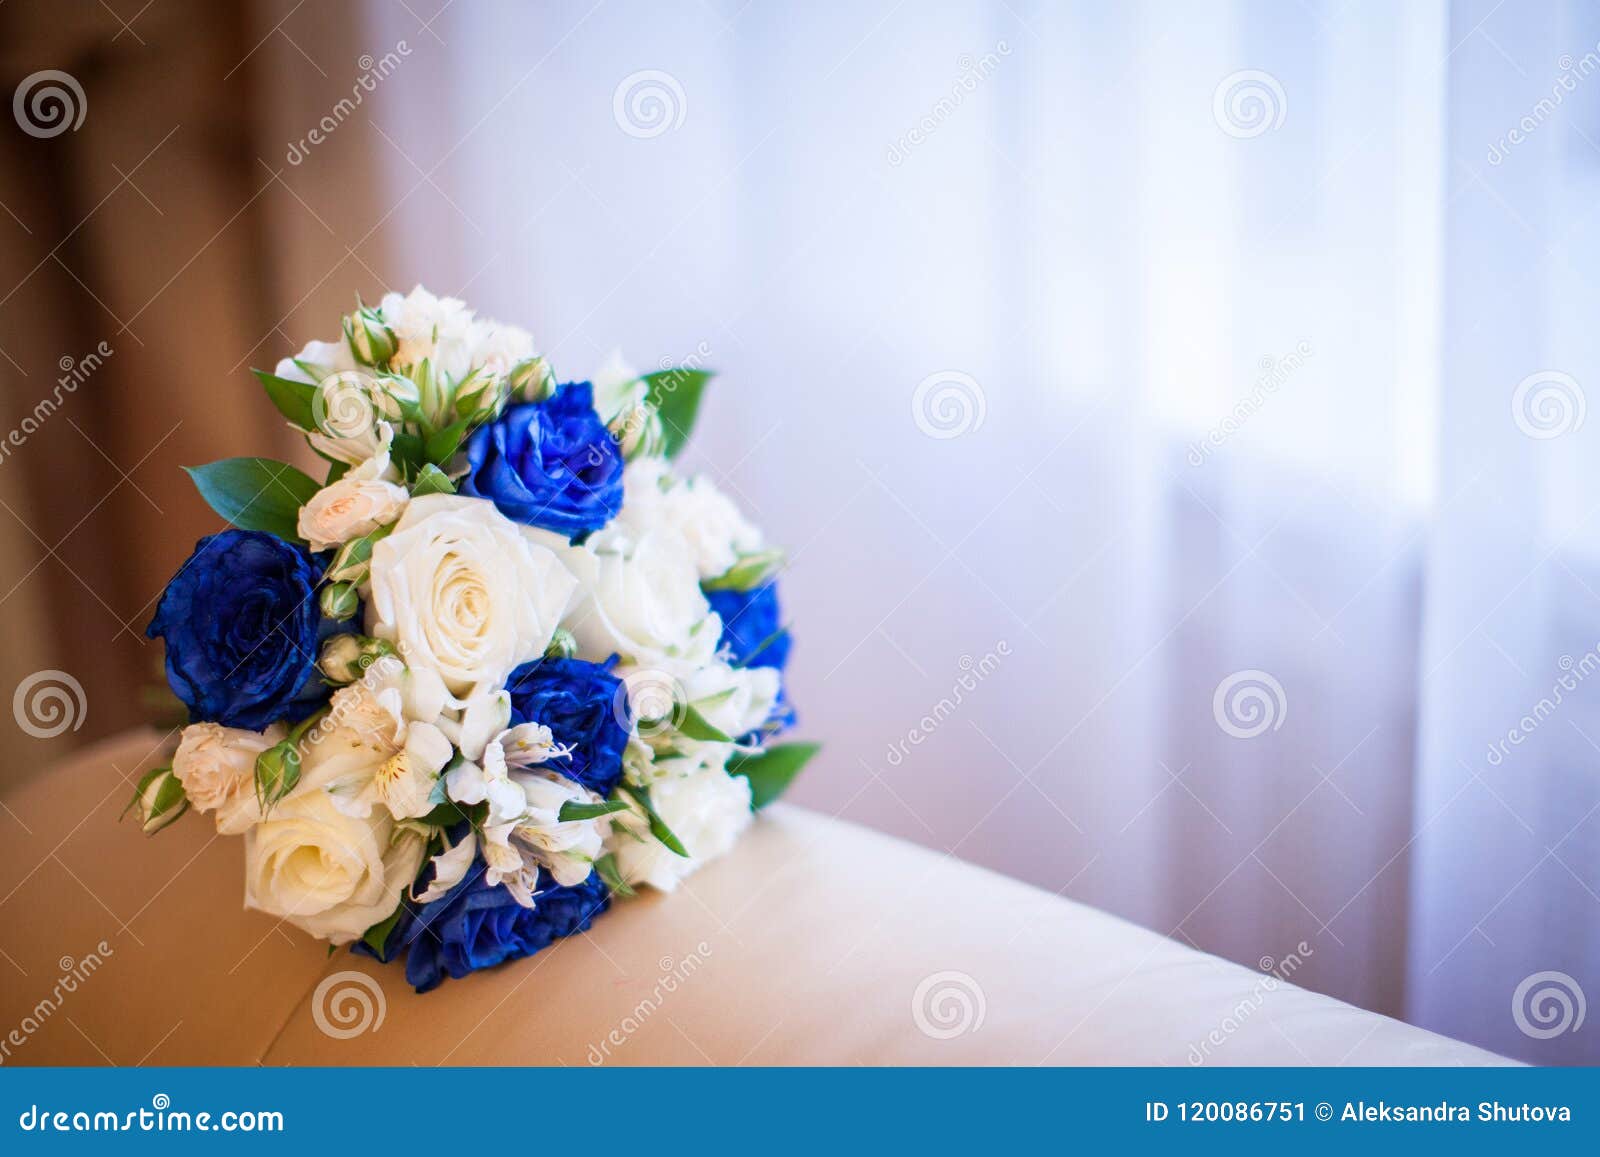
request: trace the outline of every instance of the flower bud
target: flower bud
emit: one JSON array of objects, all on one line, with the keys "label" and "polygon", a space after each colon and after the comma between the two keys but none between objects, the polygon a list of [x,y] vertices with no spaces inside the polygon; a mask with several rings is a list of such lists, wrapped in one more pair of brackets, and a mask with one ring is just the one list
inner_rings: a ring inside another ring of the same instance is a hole
[{"label": "flower bud", "polygon": [[500,409],[505,399],[508,387],[506,379],[483,367],[478,367],[454,387],[453,412],[456,419],[470,418],[474,424],[492,418]]},{"label": "flower bud", "polygon": [[554,632],[553,636],[544,653],[546,658],[569,659],[575,657],[577,650],[577,645],[574,635],[569,631],[563,628],[557,628]]},{"label": "flower bud", "polygon": [[348,583],[332,583],[323,587],[320,596],[320,602],[323,615],[330,620],[342,622],[351,618],[359,607],[359,598],[355,585]]},{"label": "flower bud", "polygon": [[618,443],[625,460],[630,462],[645,457],[656,457],[662,454],[665,444],[664,432],[660,417],[653,406],[641,405],[621,415],[611,426],[612,436]]},{"label": "flower bud", "polygon": [[343,328],[347,342],[356,360],[368,366],[379,366],[387,363],[394,355],[398,347],[397,339],[378,312],[358,303],[358,311],[343,318]]},{"label": "flower bud", "polygon": [[394,373],[384,373],[377,376],[374,402],[384,418],[391,421],[406,421],[417,422],[421,420],[421,397],[419,388],[413,380],[403,375]]},{"label": "flower bud", "polygon": [[518,362],[512,366],[506,376],[510,396],[522,401],[535,402],[548,398],[554,391],[556,383],[554,373],[547,360],[541,355]]},{"label": "flower bud", "polygon": [[390,641],[352,634],[339,634],[329,638],[322,646],[317,666],[329,683],[342,686],[355,682],[379,659],[397,654],[393,645]]},{"label": "flower bud", "polygon": [[158,767],[147,772],[140,780],[123,814],[133,810],[137,815],[142,829],[146,835],[153,835],[179,818],[190,806],[182,784],[174,774],[171,767]]},{"label": "flower bud", "polygon": [[394,526],[390,524],[342,544],[323,577],[330,584],[347,584],[358,585],[367,580],[370,570],[372,551],[376,543],[392,533]]},{"label": "flower bud", "polygon": [[264,751],[257,757],[255,765],[255,784],[257,798],[263,812],[287,795],[298,784],[301,773],[301,757],[294,739],[289,738]]}]

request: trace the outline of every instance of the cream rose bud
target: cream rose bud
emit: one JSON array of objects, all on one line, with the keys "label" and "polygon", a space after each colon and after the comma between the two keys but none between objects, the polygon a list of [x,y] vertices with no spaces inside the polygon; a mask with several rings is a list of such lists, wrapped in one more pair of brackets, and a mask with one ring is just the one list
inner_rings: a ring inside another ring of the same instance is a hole
[{"label": "cream rose bud", "polygon": [[735,566],[742,556],[759,552],[763,546],[762,534],[705,475],[685,480],[675,477],[664,459],[648,457],[629,462],[624,475],[624,504],[614,527],[637,538],[653,531],[669,530],[681,535],[688,546],[701,579],[719,577]]},{"label": "cream rose bud", "polygon": [[288,729],[280,722],[261,732],[226,727],[206,721],[185,727],[171,765],[193,807],[202,812],[213,812],[219,834],[238,835],[262,818],[255,792],[255,763],[259,754],[283,741]]},{"label": "cream rose bud", "polygon": [[275,806],[268,818],[246,830],[246,906],[286,919],[311,934],[338,944],[348,943],[391,914],[414,881],[426,851],[426,838],[413,828],[397,826],[386,810],[374,807],[365,818],[342,813],[325,788],[326,768],[316,748],[306,753],[306,772],[299,787]]},{"label": "cream rose bud", "polygon": [[298,531],[310,544],[313,551],[326,550],[367,534],[399,518],[410,498],[405,488],[389,481],[346,476],[316,493],[298,513]]},{"label": "cream rose bud", "polygon": [[551,547],[552,536],[508,521],[489,500],[450,495],[429,495],[411,500],[393,532],[373,547],[367,615],[368,634],[393,642],[409,667],[437,671],[452,695],[465,699],[501,689],[513,668],[542,655],[578,584]]},{"label": "cream rose bud", "polygon": [[663,891],[673,891],[679,882],[705,864],[729,851],[752,819],[749,780],[715,767],[685,777],[660,780],[651,787],[651,803],[691,856],[679,856],[650,835],[647,821],[638,810],[617,814],[618,827],[607,842],[623,878],[631,884],[646,884]]},{"label": "cream rose bud", "polygon": [[626,361],[619,349],[614,349],[591,377],[595,409],[603,421],[609,424],[627,416],[644,405],[648,387],[635,368]]},{"label": "cream rose bud", "polygon": [[600,656],[618,654],[633,667],[659,669],[675,674],[703,666],[714,657],[722,625],[702,593],[695,565],[683,537],[672,532],[650,532],[634,540],[606,529],[583,546],[564,550],[563,559],[580,581],[579,596],[563,623],[576,639],[580,654]]}]

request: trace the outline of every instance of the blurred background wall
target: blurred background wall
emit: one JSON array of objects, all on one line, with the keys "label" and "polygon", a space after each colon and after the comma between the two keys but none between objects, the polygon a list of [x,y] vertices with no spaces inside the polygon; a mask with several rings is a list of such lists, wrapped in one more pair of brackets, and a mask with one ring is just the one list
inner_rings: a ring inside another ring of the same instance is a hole
[{"label": "blurred background wall", "polygon": [[[765,5],[707,2],[42,3],[13,0],[0,9],[0,55],[14,116],[0,127],[0,423],[26,436],[0,447],[0,691],[17,695],[7,778],[39,774],[63,749],[139,722],[138,689],[160,658],[141,633],[168,575],[215,522],[177,467],[235,454],[302,455],[247,377],[313,337],[330,338],[354,298],[421,283],[531,328],[564,377],[586,377],[618,346],[642,370],[698,358],[721,370],[690,456],[792,552],[784,589],[799,638],[793,677],[804,732],[828,748],[796,793],[798,801],[1031,881],[1254,966],[1301,956],[1295,981],[1534,1061],[1600,1061],[1600,1030],[1576,1012],[1600,987],[1600,681],[1595,424],[1583,421],[1597,357],[1600,14],[1580,3],[994,3]],[[31,697],[55,685],[68,722],[26,716]],[[26,102],[52,86],[66,94],[68,126]]]}]

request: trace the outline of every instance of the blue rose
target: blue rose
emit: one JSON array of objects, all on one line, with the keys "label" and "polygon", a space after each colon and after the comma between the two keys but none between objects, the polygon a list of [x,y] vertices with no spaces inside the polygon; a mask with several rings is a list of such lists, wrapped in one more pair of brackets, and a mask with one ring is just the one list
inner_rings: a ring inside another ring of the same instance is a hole
[{"label": "blue rose", "polygon": [[618,700],[623,693],[621,680],[610,673],[610,664],[597,664],[575,659],[542,659],[522,665],[513,672],[506,685],[511,697],[513,723],[535,722],[550,728],[554,741],[572,749],[568,758],[553,765],[564,775],[603,796],[609,796],[622,774],[622,753],[628,741],[628,731],[619,717]]},{"label": "blue rose", "polygon": [[[791,635],[783,626],[775,581],[769,581],[748,591],[710,590],[704,592],[712,608],[721,618],[723,628],[718,647],[727,653],[732,664],[739,667],[769,667],[782,672],[786,668],[791,648]],[[771,735],[786,730],[794,724],[796,716],[787,694],[787,679],[780,680],[779,697],[765,728]]]},{"label": "blue rose", "polygon": [[510,405],[497,420],[474,431],[464,447],[469,469],[459,485],[460,494],[490,499],[507,518],[574,538],[604,527],[620,510],[623,498],[623,460],[619,448],[594,409],[592,386],[586,382],[564,384],[546,401]]},{"label": "blue rose", "polygon": [[319,573],[308,551],[265,532],[230,529],[201,539],[194,553],[166,587],[146,636],[165,638],[167,678],[174,692],[188,706],[192,721],[208,721],[260,731],[276,720],[304,715],[332,692],[314,670],[323,626],[315,589]]},{"label": "blue rose", "polygon": [[598,873],[593,873],[582,883],[569,887],[558,886],[545,870],[540,870],[533,909],[521,907],[504,886],[486,883],[486,867],[481,858],[474,861],[465,878],[440,899],[414,909],[408,904],[378,953],[359,941],[355,950],[387,962],[406,951],[406,978],[420,994],[437,987],[446,976],[459,979],[470,973],[534,954],[559,939],[588,929],[593,917],[608,907],[609,894]]}]

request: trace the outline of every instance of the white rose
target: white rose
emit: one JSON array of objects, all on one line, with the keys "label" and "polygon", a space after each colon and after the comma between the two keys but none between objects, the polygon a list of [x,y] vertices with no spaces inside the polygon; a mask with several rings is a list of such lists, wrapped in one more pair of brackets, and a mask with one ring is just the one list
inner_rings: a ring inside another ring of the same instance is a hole
[{"label": "white rose", "polygon": [[658,814],[690,853],[689,859],[678,855],[652,837],[640,811],[618,813],[623,831],[615,831],[608,843],[623,878],[632,884],[647,884],[663,891],[673,891],[679,882],[704,864],[726,853],[752,820],[749,780],[715,768],[681,778],[659,780],[651,787],[651,801]]},{"label": "white rose", "polygon": [[609,530],[582,547],[564,550],[563,559],[579,580],[579,596],[562,624],[575,636],[581,654],[602,656],[618,653],[632,666],[677,674],[703,666],[714,657],[722,625],[701,591],[697,569],[680,534],[651,532],[635,540],[612,534]]},{"label": "white rose", "polygon": [[426,852],[426,838],[413,829],[398,827],[385,809],[374,808],[364,819],[341,812],[321,782],[335,760],[323,758],[319,747],[305,753],[305,779],[291,794],[276,804],[267,819],[246,831],[246,906],[286,919],[311,934],[339,945],[353,940],[391,914],[414,881]]},{"label": "white rose", "polygon": [[171,766],[191,804],[200,812],[216,812],[215,821],[219,834],[238,835],[262,818],[255,792],[255,758],[284,739],[288,729],[280,722],[261,733],[204,722],[185,727]]},{"label": "white rose", "polygon": [[764,725],[770,717],[776,704],[780,687],[780,676],[777,670],[766,667],[735,668],[721,662],[715,662],[687,675],[683,680],[683,687],[688,700],[706,721],[730,737],[738,738]]},{"label": "white rose", "polygon": [[481,367],[495,377],[503,376],[516,364],[536,355],[531,334],[518,327],[480,319],[470,329],[470,357],[473,367]]},{"label": "white rose", "polygon": [[688,544],[700,577],[706,580],[723,575],[739,561],[740,556],[761,551],[763,544],[762,532],[745,518],[736,505],[704,475],[684,480],[675,477],[664,459],[645,457],[628,464],[624,476],[624,504],[614,527],[637,537],[663,528],[680,534]]},{"label": "white rose", "polygon": [[401,366],[411,366],[429,358],[435,371],[460,380],[471,369],[473,313],[459,299],[437,297],[419,285],[406,296],[391,292],[383,297],[380,308],[385,322],[397,338],[398,348],[393,362]]},{"label": "white rose", "polygon": [[401,486],[372,472],[385,473],[378,465],[388,466],[386,453],[320,490],[300,509],[297,526],[301,537],[307,539],[313,551],[329,549],[369,533],[398,519],[409,501],[409,493]]},{"label": "white rose", "polygon": [[375,545],[371,562],[368,634],[394,642],[407,666],[437,671],[452,694],[465,698],[499,689],[515,666],[543,655],[577,584],[540,532],[508,521],[488,500],[449,495],[430,495],[412,500],[392,533]]}]

